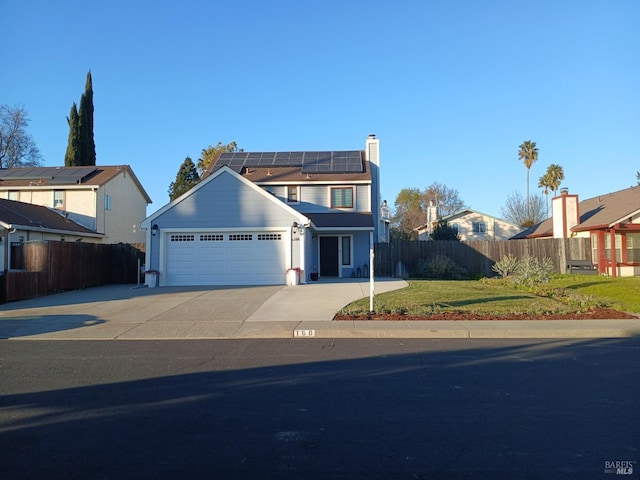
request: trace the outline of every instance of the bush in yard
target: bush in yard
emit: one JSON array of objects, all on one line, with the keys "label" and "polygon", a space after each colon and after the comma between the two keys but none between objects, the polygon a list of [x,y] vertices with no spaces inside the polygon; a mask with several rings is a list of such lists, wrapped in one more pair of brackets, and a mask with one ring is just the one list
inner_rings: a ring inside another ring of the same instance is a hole
[{"label": "bush in yard", "polygon": [[546,258],[542,260],[529,256],[527,256],[519,261],[515,272],[512,278],[513,283],[518,286],[531,289],[543,284],[549,283],[553,273],[553,265],[550,259]]},{"label": "bush in yard", "polygon": [[497,273],[503,278],[506,278],[516,273],[518,268],[519,263],[516,257],[510,254],[508,254],[492,266],[492,270]]},{"label": "bush in yard", "polygon": [[417,263],[417,275],[424,278],[449,279],[462,279],[466,278],[466,272],[447,256],[438,254],[427,259],[421,258]]}]

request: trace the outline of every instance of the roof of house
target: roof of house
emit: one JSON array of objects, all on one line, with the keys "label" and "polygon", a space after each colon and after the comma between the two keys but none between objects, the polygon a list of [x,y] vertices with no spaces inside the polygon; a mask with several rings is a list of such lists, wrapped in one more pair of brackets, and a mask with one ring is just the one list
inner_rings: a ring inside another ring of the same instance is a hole
[{"label": "roof of house", "polygon": [[[494,220],[516,227],[518,226],[494,216],[470,209],[466,208],[440,218],[442,220],[451,221],[459,218],[469,214],[473,214],[478,215],[489,218],[493,218]],[[415,228],[416,231],[425,229],[430,225],[427,223]]]},{"label": "roof of house", "polygon": [[143,195],[148,203],[153,203],[128,164],[119,166],[88,166],[66,167],[21,167],[5,169],[0,169],[0,189],[27,187],[38,187],[61,188],[80,185],[87,186],[102,186],[108,182],[124,170],[128,173]]},{"label": "roof of house", "polygon": [[99,237],[103,236],[66,218],[60,213],[46,207],[29,204],[22,202],[4,199],[0,199],[0,224],[6,229],[10,229],[14,228],[41,231],[46,231],[67,232],[79,235],[89,235]]},{"label": "roof of house", "polygon": [[205,175],[206,176],[226,166],[256,183],[280,182],[291,183],[313,181],[331,181],[339,179],[341,181],[371,181],[370,163],[365,159],[365,152],[358,150],[354,151],[338,151],[270,152],[223,152],[214,160]]},{"label": "roof of house", "polygon": [[[574,231],[595,230],[608,227],[624,221],[640,212],[640,185],[580,201],[578,209],[580,216],[580,223],[570,230]],[[513,237],[514,239],[553,236],[553,222],[551,217],[524,231]]]}]

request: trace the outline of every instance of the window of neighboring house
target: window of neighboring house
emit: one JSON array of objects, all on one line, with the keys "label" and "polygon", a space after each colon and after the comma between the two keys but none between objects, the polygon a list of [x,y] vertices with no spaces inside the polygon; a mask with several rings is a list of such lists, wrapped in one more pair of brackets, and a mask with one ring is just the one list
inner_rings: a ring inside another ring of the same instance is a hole
[{"label": "window of neighboring house", "polygon": [[290,203],[299,203],[299,187],[297,186],[287,186],[287,202]]},{"label": "window of neighboring house", "polygon": [[9,191],[8,194],[8,199],[11,200],[18,201],[18,191]]},{"label": "window of neighboring house", "polygon": [[487,227],[486,222],[472,222],[472,226],[473,232],[475,234],[487,233],[486,232]]},{"label": "window of neighboring house", "polygon": [[[622,236],[619,234],[615,234],[615,239],[616,259],[617,263],[622,261],[622,253],[621,249],[622,243]],[[607,260],[611,261],[612,258],[611,253],[611,235],[607,232],[605,235],[605,251]]]},{"label": "window of neighboring house", "polygon": [[354,208],[353,195],[353,187],[337,187],[335,188],[331,188],[331,208]]},{"label": "window of neighboring house", "polygon": [[592,258],[592,263],[598,263],[598,238],[597,234],[591,234],[591,245],[592,255],[591,260]]},{"label": "window of neighboring house", "polygon": [[54,191],[53,206],[55,208],[64,208],[64,191],[59,190],[55,190],[57,191]]},{"label": "window of neighboring house", "polygon": [[343,266],[347,266],[351,265],[351,237],[347,236],[343,236],[341,239],[341,247],[342,253],[341,258],[341,262]]},{"label": "window of neighboring house", "polygon": [[455,222],[454,223],[450,223],[449,225],[456,233],[460,233],[460,227],[459,223]]},{"label": "window of neighboring house", "polygon": [[627,255],[627,261],[634,263],[640,263],[640,233],[626,233]]},{"label": "window of neighboring house", "polygon": [[105,209],[106,211],[110,211],[112,207],[112,199],[111,195],[107,195],[109,194],[105,195]]}]

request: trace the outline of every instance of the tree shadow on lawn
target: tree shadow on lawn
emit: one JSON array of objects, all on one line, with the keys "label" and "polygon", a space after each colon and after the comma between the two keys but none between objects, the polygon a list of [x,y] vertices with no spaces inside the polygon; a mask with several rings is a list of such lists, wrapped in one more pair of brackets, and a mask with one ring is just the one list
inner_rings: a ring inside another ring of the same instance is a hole
[{"label": "tree shadow on lawn", "polygon": [[524,300],[535,301],[535,299],[530,296],[522,294],[524,295],[495,296],[478,298],[466,300],[461,300],[449,302],[438,302],[438,305],[450,307],[459,307],[472,305],[477,304],[489,304],[504,301],[513,301]]}]

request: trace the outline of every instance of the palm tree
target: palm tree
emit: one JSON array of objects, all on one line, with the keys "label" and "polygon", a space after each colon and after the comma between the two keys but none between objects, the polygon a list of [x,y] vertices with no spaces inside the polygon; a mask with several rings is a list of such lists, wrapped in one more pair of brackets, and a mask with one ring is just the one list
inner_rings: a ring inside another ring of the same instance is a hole
[{"label": "palm tree", "polygon": [[548,169],[544,175],[540,177],[538,185],[539,188],[544,188],[544,192],[546,199],[546,213],[547,219],[549,216],[549,208],[548,199],[549,191],[553,189],[553,181]]},{"label": "palm tree", "polygon": [[537,161],[538,157],[538,150],[536,146],[536,143],[529,140],[522,143],[519,147],[519,154],[518,152],[519,159],[523,161],[525,166],[527,170],[527,192],[526,196],[527,206],[527,210],[529,210],[529,174],[531,166]]},{"label": "palm tree", "polygon": [[547,169],[546,175],[549,176],[550,186],[551,190],[556,194],[564,177],[564,173],[563,168],[559,165],[555,164],[551,164]]}]

